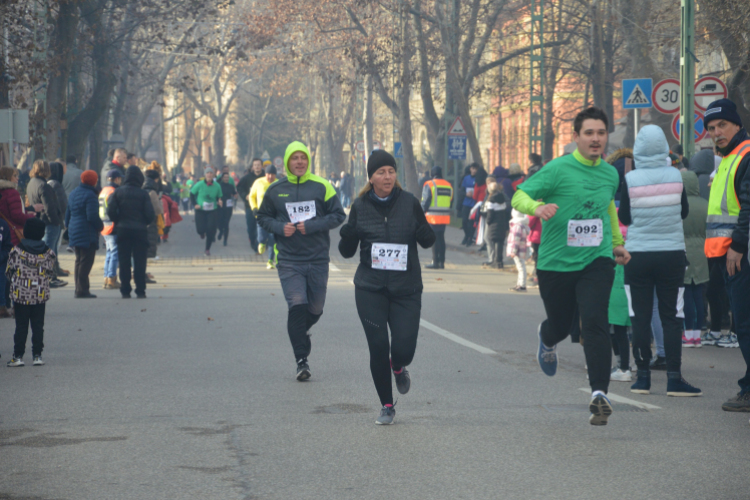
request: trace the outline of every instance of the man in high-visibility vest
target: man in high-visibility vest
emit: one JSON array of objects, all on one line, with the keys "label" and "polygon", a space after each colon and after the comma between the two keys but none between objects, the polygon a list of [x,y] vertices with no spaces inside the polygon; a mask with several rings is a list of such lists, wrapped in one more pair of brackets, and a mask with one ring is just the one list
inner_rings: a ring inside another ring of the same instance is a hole
[{"label": "man in high-visibility vest", "polygon": [[721,99],[711,104],[705,112],[704,125],[717,147],[719,154],[723,157],[712,182],[709,200],[706,235],[705,252],[711,264],[721,266],[728,295],[736,334],[722,339],[716,344],[726,347],[740,347],[747,366],[744,377],[738,381],[741,391],[722,405],[722,410],[750,412],[750,264],[747,259],[750,228],[750,145],[750,136],[743,127],[736,105],[728,99]]},{"label": "man in high-visibility vest", "polygon": [[99,214],[104,224],[104,229],[101,231],[105,241],[106,249],[106,253],[104,265],[104,289],[120,289],[120,284],[117,280],[117,272],[119,264],[117,242],[117,237],[114,233],[114,224],[107,214],[107,210],[110,196],[113,194],[117,187],[121,185],[123,177],[119,170],[113,169],[108,172],[107,176],[109,184],[103,188],[99,195]]},{"label": "man in high-visibility vest", "polygon": [[421,204],[426,216],[427,221],[431,226],[436,235],[436,242],[432,248],[433,256],[433,263],[424,266],[429,269],[444,269],[445,255],[445,228],[450,222],[450,209],[453,198],[453,187],[449,182],[442,178],[442,169],[439,165],[432,168],[432,178],[424,183],[423,187]]}]

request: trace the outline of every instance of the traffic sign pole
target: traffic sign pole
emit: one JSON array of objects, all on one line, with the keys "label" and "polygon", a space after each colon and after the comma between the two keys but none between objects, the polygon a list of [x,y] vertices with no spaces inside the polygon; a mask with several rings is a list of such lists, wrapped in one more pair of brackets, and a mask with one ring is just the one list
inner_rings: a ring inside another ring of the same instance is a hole
[{"label": "traffic sign pole", "polygon": [[634,138],[638,134],[640,127],[640,110],[636,108],[637,109],[633,109],[634,115]]},{"label": "traffic sign pole", "polygon": [[692,125],[695,109],[694,95],[695,89],[695,63],[694,20],[695,0],[681,0],[681,43],[680,76],[681,83],[680,88],[681,99],[680,116],[681,125],[680,130],[680,142],[683,148],[684,156],[689,160],[695,152],[695,144]]}]

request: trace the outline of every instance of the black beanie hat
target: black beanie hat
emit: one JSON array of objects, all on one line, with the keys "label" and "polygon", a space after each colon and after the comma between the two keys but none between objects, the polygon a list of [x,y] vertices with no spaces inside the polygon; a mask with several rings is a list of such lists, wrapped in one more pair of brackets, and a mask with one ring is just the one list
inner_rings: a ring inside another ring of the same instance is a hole
[{"label": "black beanie hat", "polygon": [[397,170],[397,166],[395,158],[389,153],[383,150],[374,150],[370,156],[367,163],[367,167],[368,179],[372,177],[377,170],[385,166],[390,166]]},{"label": "black beanie hat", "polygon": [[160,178],[160,173],[156,170],[146,170],[145,172],[145,176],[153,180],[156,180]]},{"label": "black beanie hat", "polygon": [[266,174],[270,174],[277,175],[277,170],[276,168],[273,164],[271,165],[266,166],[265,171]]},{"label": "black beanie hat", "polygon": [[710,121],[724,119],[737,125],[743,127],[742,121],[737,111],[736,105],[730,100],[725,98],[715,101],[709,105],[704,114],[704,128],[707,130]]},{"label": "black beanie hat", "polygon": [[26,220],[23,231],[24,238],[31,240],[40,241],[43,239],[45,232],[45,223],[41,219],[37,218],[31,218]]}]

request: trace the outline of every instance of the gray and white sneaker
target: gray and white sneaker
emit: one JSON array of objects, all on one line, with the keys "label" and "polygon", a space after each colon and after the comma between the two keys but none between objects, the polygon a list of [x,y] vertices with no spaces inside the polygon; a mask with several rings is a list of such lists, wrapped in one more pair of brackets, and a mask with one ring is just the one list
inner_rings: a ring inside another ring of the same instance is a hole
[{"label": "gray and white sneaker", "polygon": [[715,346],[721,337],[721,332],[714,332],[708,331],[702,336],[701,341],[702,346]]},{"label": "gray and white sneaker", "polygon": [[387,405],[382,407],[381,411],[376,421],[376,425],[389,425],[393,424],[393,420],[395,416],[395,409],[393,405]]},{"label": "gray and white sneaker", "polygon": [[610,378],[611,381],[626,382],[632,382],[632,373],[629,369],[624,371],[619,368],[615,368],[611,373]]},{"label": "gray and white sneaker", "polygon": [[25,366],[25,364],[22,359],[22,357],[18,357],[15,355],[13,355],[6,365],[8,367],[20,367]]},{"label": "gray and white sneaker", "polygon": [[33,366],[41,366],[45,365],[45,362],[43,360],[41,356],[34,356],[33,359]]},{"label": "gray and white sneaker", "polygon": [[722,335],[720,339],[716,342],[717,347],[730,348],[738,348],[739,346],[738,340],[736,334],[730,334],[726,335]]}]

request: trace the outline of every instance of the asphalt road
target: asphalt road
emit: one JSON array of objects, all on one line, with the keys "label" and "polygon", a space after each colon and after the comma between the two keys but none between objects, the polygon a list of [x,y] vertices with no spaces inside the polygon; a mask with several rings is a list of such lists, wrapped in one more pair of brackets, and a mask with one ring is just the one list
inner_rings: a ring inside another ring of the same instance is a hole
[{"label": "asphalt road", "polygon": [[[334,246],[327,303],[323,317],[312,333],[311,382],[299,383],[294,380],[295,363],[286,333],[286,307],[275,272],[249,253],[242,213],[233,217],[229,247],[216,246],[210,259],[204,258],[191,216],[174,228],[170,242],[159,247],[160,262],[148,265],[159,283],[148,287],[148,300],[121,300],[117,291],[100,290],[103,254],[99,254],[92,276],[97,300],[74,300],[72,286],[54,291],[47,310],[44,367],[0,368],[0,499],[433,499],[749,499],[749,414],[722,413],[720,403],[735,394],[743,363],[738,349],[705,348],[684,350],[684,377],[705,391],[702,398],[667,398],[665,372],[654,373],[652,396],[631,395],[628,384],[612,382],[615,412],[605,428],[588,424],[588,389],[581,346],[565,342],[560,348],[561,366],[555,378],[544,377],[535,362],[536,326],[544,317],[537,291],[517,295],[507,290],[516,282],[514,273],[480,270],[481,256],[449,249],[445,271],[424,271],[423,324],[412,372],[411,393],[398,397],[396,426],[375,426],[379,403],[370,376],[365,338],[355,308],[352,282],[355,260],[343,261]],[[0,350],[3,364],[11,357],[13,320],[0,320]],[[72,255],[63,253],[63,267],[73,269]]]}]

